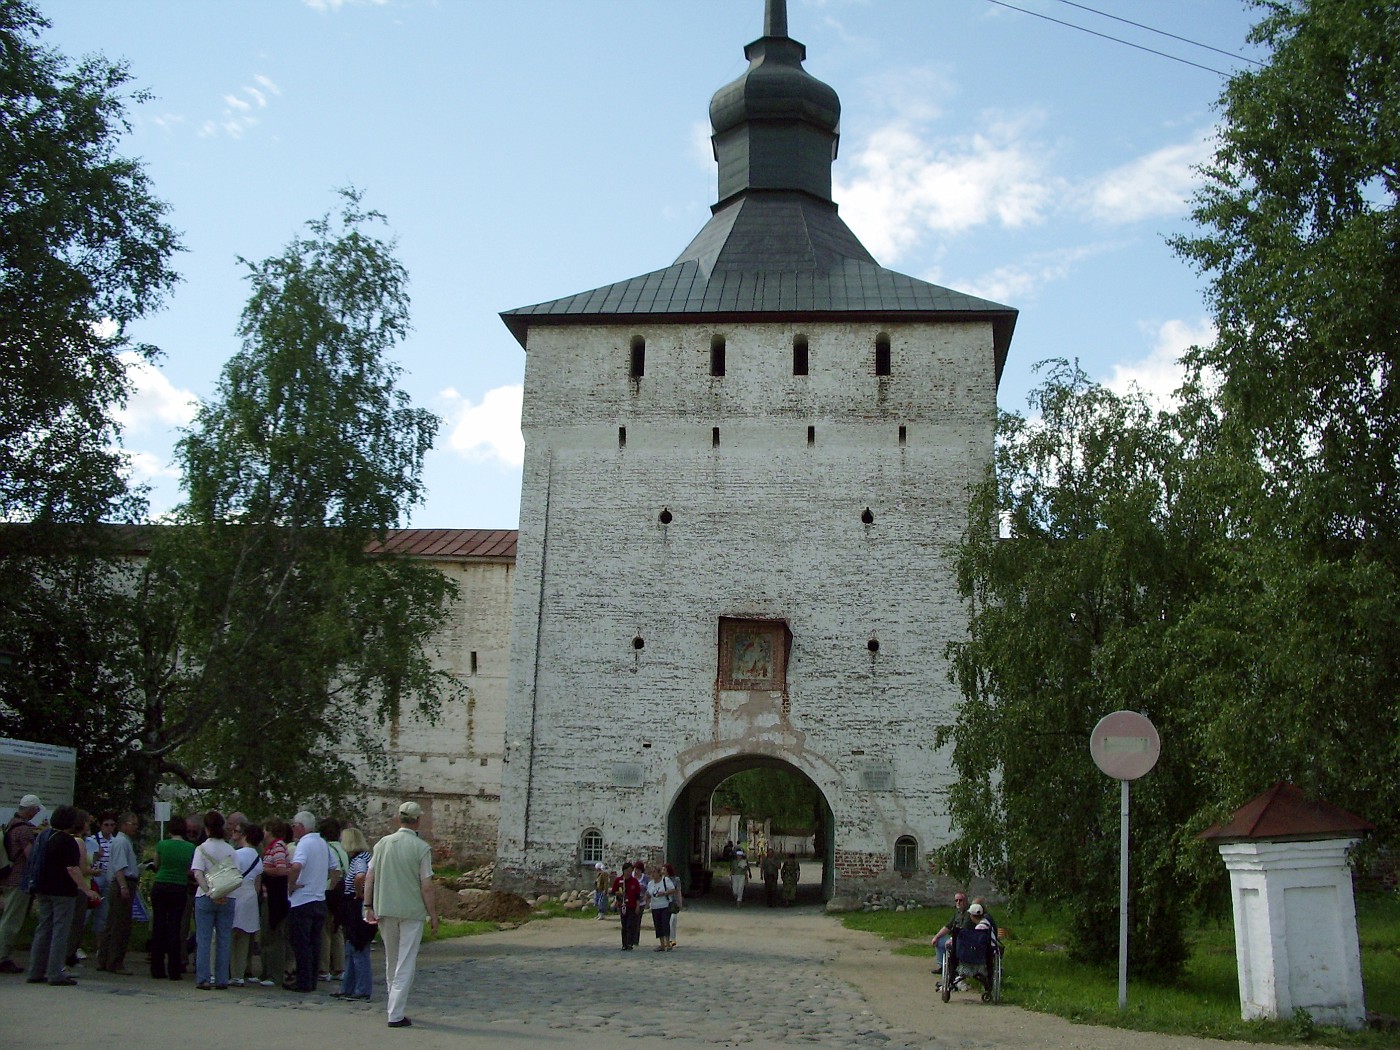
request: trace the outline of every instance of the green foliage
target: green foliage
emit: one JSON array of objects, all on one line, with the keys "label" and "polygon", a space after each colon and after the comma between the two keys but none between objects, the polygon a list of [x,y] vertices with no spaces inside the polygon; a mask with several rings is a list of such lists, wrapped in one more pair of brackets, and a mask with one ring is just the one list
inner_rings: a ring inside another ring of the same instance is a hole
[{"label": "green foliage", "polygon": [[100,519],[132,519],[143,510],[139,494],[128,492],[114,416],[131,391],[126,362],[154,357],[155,348],[130,344],[127,325],[158,307],[177,279],[169,262],[180,246],[140,162],[117,155],[128,108],[146,97],[130,90],[126,67],[93,55],[75,63],[38,42],[47,22],[25,0],[0,0],[0,416],[0,647],[12,654],[12,667],[0,673],[0,734],[76,747],[78,796],[95,805],[118,802],[120,785],[130,783],[129,714],[122,702],[122,668],[113,653],[129,630],[128,609],[114,584]]},{"label": "green foliage", "polygon": [[133,584],[141,623],[135,679],[142,766],[135,797],[143,798],[167,777],[220,803],[259,812],[303,804],[342,809],[366,769],[386,773],[383,727],[397,719],[408,701],[429,718],[457,686],[448,673],[435,667],[427,643],[446,619],[456,586],[439,572],[371,549],[422,495],[421,466],[438,424],[430,413],[412,408],[394,385],[400,370],[383,356],[408,330],[407,277],[388,243],[370,233],[383,217],[362,209],[358,193],[347,189],[341,215],[316,220],[277,257],[247,267],[253,290],[241,324],[244,348],[226,365],[215,401],[204,405],[180,447],[189,499],[172,527],[163,529]]},{"label": "green foliage", "polygon": [[74,64],[36,41],[47,22],[25,0],[0,0],[0,111],[3,115],[4,147],[0,152],[0,421],[0,520],[91,522],[113,512],[130,512],[112,413],[130,393],[123,350],[150,359],[155,349],[128,344],[126,325],[158,306],[177,279],[168,262],[180,246],[139,162],[116,155],[117,142],[127,128],[126,107],[146,97],[128,90],[127,68],[94,55]]},{"label": "green foliage", "polygon": [[746,818],[758,820],[771,819],[774,833],[807,834],[821,825],[823,800],[819,790],[803,777],[781,769],[755,768],[738,773],[723,782],[715,792],[714,801],[716,806],[742,813]]},{"label": "green foliage", "polygon": [[1140,397],[1114,395],[1060,362],[1030,399],[1037,419],[1003,416],[994,473],[974,494],[967,535],[956,556],[961,588],[971,603],[971,631],[949,651],[965,701],[958,723],[937,730],[961,778],[948,797],[956,837],[940,854],[948,869],[989,875],[1005,886],[1074,905],[1071,950],[1077,958],[1099,958],[1115,938],[1116,918],[1101,902],[1117,900],[1117,791],[1088,761],[1085,742],[1096,719],[1115,709],[1137,709],[1153,719],[1165,744],[1158,768],[1133,787],[1132,964],[1139,973],[1168,978],[1183,971],[1182,911],[1223,900],[1221,866],[1194,834],[1281,779],[1368,818],[1378,826],[1377,846],[1393,845],[1400,830],[1400,652],[1393,643],[1400,630],[1400,408],[1395,371],[1400,349],[1400,118],[1392,60],[1400,43],[1400,8],[1362,0],[1271,3],[1254,37],[1274,48],[1267,67],[1233,78],[1222,99],[1224,127],[1194,213],[1202,231],[1173,245],[1208,276],[1218,339],[1191,352],[1179,410],[1155,413]]}]

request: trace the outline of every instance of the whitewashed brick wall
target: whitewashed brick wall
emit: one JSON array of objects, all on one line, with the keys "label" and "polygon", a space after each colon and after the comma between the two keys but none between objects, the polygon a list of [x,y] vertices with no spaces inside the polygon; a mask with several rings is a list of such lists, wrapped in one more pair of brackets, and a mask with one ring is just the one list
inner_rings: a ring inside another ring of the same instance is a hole
[{"label": "whitewashed brick wall", "polygon": [[[687,781],[718,760],[740,755],[781,756],[819,785],[835,814],[838,895],[890,881],[895,838],[912,834],[922,855],[947,838],[948,755],[932,749],[932,726],[954,717],[959,695],[947,679],[945,645],[965,633],[966,610],[957,595],[949,555],[966,522],[966,490],[990,461],[995,417],[994,358],[990,323],[784,324],[537,327],[529,335],[523,416],[526,450],[511,646],[498,872],[501,887],[576,884],[581,831],[598,826],[611,857],[662,852],[668,811]],[[720,616],[785,618],[793,635],[786,697],[717,691],[717,627]],[[860,772],[872,765],[893,771],[893,791],[865,791]],[[799,332],[809,339],[809,376],[792,376],[792,339]],[[891,337],[891,376],[875,376],[875,339],[881,330]],[[630,343],[637,334],[646,339],[645,375],[629,379]],[[726,339],[726,375],[710,376],[711,337]],[[616,786],[614,766],[640,764],[642,787]]]}]

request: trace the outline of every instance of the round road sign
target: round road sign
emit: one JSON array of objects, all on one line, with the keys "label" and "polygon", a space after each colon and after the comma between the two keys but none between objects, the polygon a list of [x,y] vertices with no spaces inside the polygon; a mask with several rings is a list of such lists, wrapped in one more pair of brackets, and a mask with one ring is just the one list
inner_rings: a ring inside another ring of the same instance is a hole
[{"label": "round road sign", "polygon": [[1132,711],[1118,711],[1105,716],[1098,722],[1091,734],[1090,749],[1094,762],[1106,775],[1119,780],[1134,780],[1143,776],[1155,766],[1160,754],[1160,740],[1156,729],[1146,717]]}]

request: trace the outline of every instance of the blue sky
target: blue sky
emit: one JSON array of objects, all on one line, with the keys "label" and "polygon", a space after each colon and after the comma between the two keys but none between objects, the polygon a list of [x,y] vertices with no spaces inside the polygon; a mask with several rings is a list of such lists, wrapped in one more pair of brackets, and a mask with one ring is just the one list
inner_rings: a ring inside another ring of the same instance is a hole
[{"label": "blue sky", "polygon": [[[124,153],[142,158],[188,249],[176,262],[184,278],[167,307],[132,332],[164,350],[157,369],[136,371],[138,392],[122,417],[135,480],[150,484],[153,514],[179,501],[171,448],[194,399],[212,396],[221,366],[238,347],[234,333],[247,290],[238,260],[276,254],[307,220],[333,208],[336,188],[353,182],[387,216],[412,280],[414,331],[397,352],[412,399],[444,417],[439,440],[427,463],[428,500],[405,523],[418,527],[506,528],[517,525],[521,447],[518,420],[524,355],[496,314],[667,266],[706,221],[717,190],[706,119],[710,95],[745,69],[742,46],[762,34],[762,0],[77,0],[37,0],[53,26],[44,39],[71,56],[97,51],[129,63],[135,82],[156,97],[133,110]],[[1193,165],[1207,159],[1223,77],[980,0],[789,0],[789,31],[808,48],[806,69],[838,90],[844,110],[834,192],[843,217],[883,266],[1019,308],[1021,312],[998,398],[1003,408],[1022,409],[1039,360],[1076,356],[1096,379],[1170,390],[1180,349],[1211,337],[1200,281],[1163,243],[1186,225]],[[1090,0],[1089,7],[1251,58],[1263,57],[1244,40],[1258,13],[1237,0]],[[1012,0],[1016,5],[1230,73],[1246,63],[1134,28],[1059,0]]]}]

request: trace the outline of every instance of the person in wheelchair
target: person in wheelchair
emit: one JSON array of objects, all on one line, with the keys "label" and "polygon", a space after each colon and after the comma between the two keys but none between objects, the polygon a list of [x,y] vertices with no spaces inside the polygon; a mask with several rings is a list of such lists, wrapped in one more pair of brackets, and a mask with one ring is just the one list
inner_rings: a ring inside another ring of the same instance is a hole
[{"label": "person in wheelchair", "polygon": [[967,910],[969,925],[952,933],[942,982],[937,986],[942,998],[947,1003],[951,991],[965,988],[967,979],[975,979],[982,987],[983,1002],[999,1002],[1001,979],[1001,949],[996,930],[982,904],[974,903]]}]

